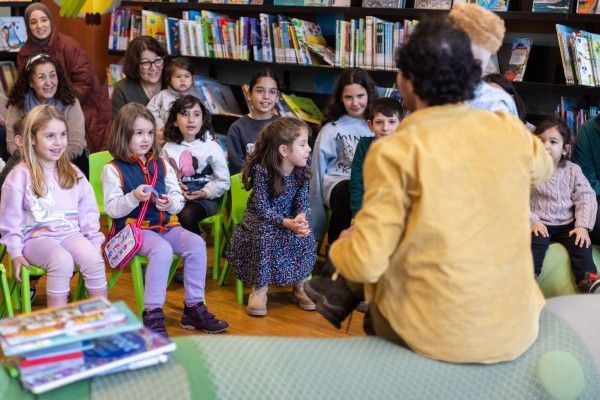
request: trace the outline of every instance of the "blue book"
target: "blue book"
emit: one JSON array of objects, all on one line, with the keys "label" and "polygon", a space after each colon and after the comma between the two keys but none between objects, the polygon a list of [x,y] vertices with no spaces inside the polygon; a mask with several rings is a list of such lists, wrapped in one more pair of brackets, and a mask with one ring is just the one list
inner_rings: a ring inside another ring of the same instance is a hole
[{"label": "blue book", "polygon": [[118,302],[112,305],[106,299],[98,298],[93,298],[69,304],[62,307],[45,309],[28,314],[0,320],[0,346],[5,356],[10,356],[53,347],[142,328],[142,323],[123,302]]}]

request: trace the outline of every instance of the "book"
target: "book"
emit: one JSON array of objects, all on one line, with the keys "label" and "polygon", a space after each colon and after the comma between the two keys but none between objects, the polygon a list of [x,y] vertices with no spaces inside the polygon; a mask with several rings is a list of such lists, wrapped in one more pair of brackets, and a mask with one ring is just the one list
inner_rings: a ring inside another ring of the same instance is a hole
[{"label": "book", "polygon": [[145,36],[150,36],[156,39],[160,43],[166,47],[166,41],[165,20],[169,17],[165,14],[146,10],[142,10],[141,17],[142,15],[142,29],[141,34]]},{"label": "book", "polygon": [[532,9],[533,12],[548,13],[568,13],[571,5],[571,0],[533,0],[533,4]]},{"label": "book", "polygon": [[18,52],[27,40],[27,33],[24,18],[22,17],[0,17],[0,51]]},{"label": "book", "polygon": [[573,51],[575,63],[575,69],[577,78],[579,85],[588,86],[596,86],[593,69],[588,38],[580,34],[573,34],[569,40]]},{"label": "book", "polygon": [[61,386],[90,377],[116,372],[125,369],[133,369],[166,361],[165,354],[175,350],[176,345],[166,337],[155,333],[144,327],[140,329],[97,338],[90,340],[92,347],[84,351],[82,357],[74,362],[58,363],[50,368],[31,373],[21,373],[20,378],[24,387],[36,394],[40,394]]},{"label": "book", "polygon": [[180,42],[179,19],[170,17],[165,20],[166,42],[166,46],[168,54],[172,56],[177,56],[181,55]]},{"label": "book", "polygon": [[451,8],[452,2],[451,0],[415,0],[414,7],[416,9],[441,9],[448,10]]},{"label": "book", "polygon": [[485,8],[492,11],[508,11],[509,1],[510,0],[477,0],[477,4],[484,8]]},{"label": "book", "polygon": [[577,0],[576,7],[576,13],[581,14],[596,14],[600,13],[600,9],[598,9],[598,5],[597,0]]},{"label": "book", "polygon": [[317,106],[312,99],[305,97],[298,96],[291,94],[282,94],[282,98],[290,109],[295,113],[298,118],[310,123],[319,124],[324,117],[321,111]]},{"label": "book", "polygon": [[483,67],[482,76],[486,76],[487,75],[496,73],[500,73],[499,62],[498,58],[497,53],[493,53],[495,54],[492,54],[488,62]]},{"label": "book", "polygon": [[592,64],[594,72],[594,78],[597,86],[600,86],[600,35],[588,32],[582,32],[582,34],[588,38],[589,45]]},{"label": "book", "polygon": [[0,320],[0,346],[5,356],[9,356],[24,353],[30,351],[52,347],[140,328],[142,324],[122,301],[111,305],[107,300],[100,298],[93,298],[77,302],[71,303],[62,307],[45,309],[28,314]]},{"label": "book", "polygon": [[307,43],[308,50],[313,54],[317,56],[326,63],[331,66],[335,66],[335,53],[332,49],[327,46],[323,45],[319,43]]},{"label": "book", "polygon": [[369,8],[403,8],[405,4],[405,0],[362,0],[362,7]]},{"label": "book", "polygon": [[571,85],[575,84],[575,77],[573,59],[569,44],[569,38],[576,30],[573,28],[560,24],[556,24],[557,37],[561,56],[566,83],[567,85]]},{"label": "book", "polygon": [[505,78],[510,81],[523,81],[523,77],[525,72],[532,44],[532,38],[518,38],[513,41],[511,56],[510,55],[509,64],[504,74]]}]

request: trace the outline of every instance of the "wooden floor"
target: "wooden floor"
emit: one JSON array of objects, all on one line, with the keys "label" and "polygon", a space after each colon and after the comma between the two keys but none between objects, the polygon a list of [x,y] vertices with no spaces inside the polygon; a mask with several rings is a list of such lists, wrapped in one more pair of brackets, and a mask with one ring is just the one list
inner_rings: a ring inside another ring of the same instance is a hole
[{"label": "wooden floor", "polygon": [[[219,318],[227,321],[230,325],[227,335],[295,336],[310,337],[338,337],[364,335],[362,330],[363,314],[354,311],[350,324],[347,320],[340,331],[334,327],[315,311],[309,312],[301,309],[291,300],[291,287],[283,288],[271,287],[268,297],[268,313],[266,317],[252,317],[247,315],[245,311],[245,305],[238,305],[235,301],[235,289],[232,271],[229,275],[229,279],[223,287],[218,286],[216,281],[212,280],[212,248],[209,248],[207,277],[206,282],[206,299],[209,310]],[[192,331],[181,328],[179,324],[183,307],[183,285],[172,282],[168,289],[166,302],[163,308],[166,315],[166,322],[167,330],[170,336],[176,336],[196,334],[204,334],[198,330]],[[124,300],[132,310],[136,310],[130,273],[125,271],[109,295],[110,301]],[[33,309],[39,309],[44,307],[46,302],[45,293],[45,277],[39,282],[38,293],[33,304]],[[246,287],[245,302],[250,289]],[[71,284],[75,285],[76,279],[73,279]]]}]

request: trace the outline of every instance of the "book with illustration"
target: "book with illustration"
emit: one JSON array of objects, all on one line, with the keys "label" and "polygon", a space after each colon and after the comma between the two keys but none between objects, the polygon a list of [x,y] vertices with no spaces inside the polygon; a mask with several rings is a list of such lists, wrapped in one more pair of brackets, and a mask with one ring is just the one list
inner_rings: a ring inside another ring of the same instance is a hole
[{"label": "book with illustration", "polygon": [[579,85],[588,86],[595,86],[596,84],[594,76],[594,69],[593,69],[588,38],[582,35],[580,32],[574,34],[569,38],[569,42],[572,48],[575,64],[575,71],[577,79]]},{"label": "book with illustration", "polygon": [[142,29],[141,34],[145,36],[150,36],[156,39],[160,43],[166,47],[166,39],[165,20],[168,18],[166,14],[146,10],[142,10],[141,17],[142,15]]},{"label": "book with illustration", "polygon": [[556,24],[557,37],[561,56],[566,83],[567,85],[571,85],[576,84],[574,68],[573,57],[569,43],[569,38],[576,30],[576,29],[560,24]]},{"label": "book with illustration", "polygon": [[452,2],[451,0],[415,0],[414,7],[416,9],[441,9],[448,10],[451,8]]},{"label": "book with illustration", "polygon": [[570,9],[571,4],[571,0],[533,0],[533,4],[532,9],[533,12],[548,13],[568,13]]},{"label": "book with illustration", "polygon": [[576,13],[581,14],[596,14],[600,13],[600,10],[598,6],[598,0],[577,0],[576,7]]},{"label": "book with illustration", "polygon": [[525,73],[526,68],[532,44],[532,38],[516,38],[513,43],[508,67],[504,74],[505,78],[510,81],[516,81],[521,82]]},{"label": "book with illustration", "polygon": [[510,0],[477,0],[477,4],[484,8],[485,8],[492,11],[508,11],[509,1]]},{"label": "book with illustration", "polygon": [[6,17],[2,16],[0,19],[0,51],[18,52],[27,40],[27,33],[23,17]]},{"label": "book with illustration", "polygon": [[290,109],[295,113],[298,118],[311,123],[315,124],[319,124],[324,117],[321,111],[312,99],[291,94],[282,94],[282,98]]},{"label": "book with illustration", "polygon": [[[367,8],[403,8],[405,5],[405,0],[362,0],[362,7]],[[435,1],[437,0],[432,0]]]}]

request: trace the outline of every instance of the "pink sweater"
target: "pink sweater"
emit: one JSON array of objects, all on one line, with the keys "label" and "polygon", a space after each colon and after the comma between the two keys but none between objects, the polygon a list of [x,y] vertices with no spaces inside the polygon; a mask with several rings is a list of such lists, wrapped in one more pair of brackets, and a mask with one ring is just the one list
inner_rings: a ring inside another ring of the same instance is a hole
[{"label": "pink sweater", "polygon": [[76,233],[80,232],[99,249],[104,240],[104,236],[99,230],[99,213],[92,187],[81,173],[78,182],[70,189],[62,189],[59,185],[55,175],[55,170],[44,170],[48,187],[48,194],[41,199],[34,194],[31,184],[30,174],[24,162],[16,166],[8,175],[2,188],[2,193],[0,201],[0,242],[6,246],[11,258],[21,256],[25,241],[31,238],[44,237],[51,237],[60,240]]},{"label": "pink sweater", "polygon": [[597,204],[595,193],[587,179],[583,174],[581,168],[576,164],[567,160],[565,165],[556,169],[548,181],[533,188],[531,192],[530,203],[530,223],[539,221],[545,225],[553,226],[570,224],[574,221],[576,227],[583,227],[591,230],[594,226],[596,218]]}]

